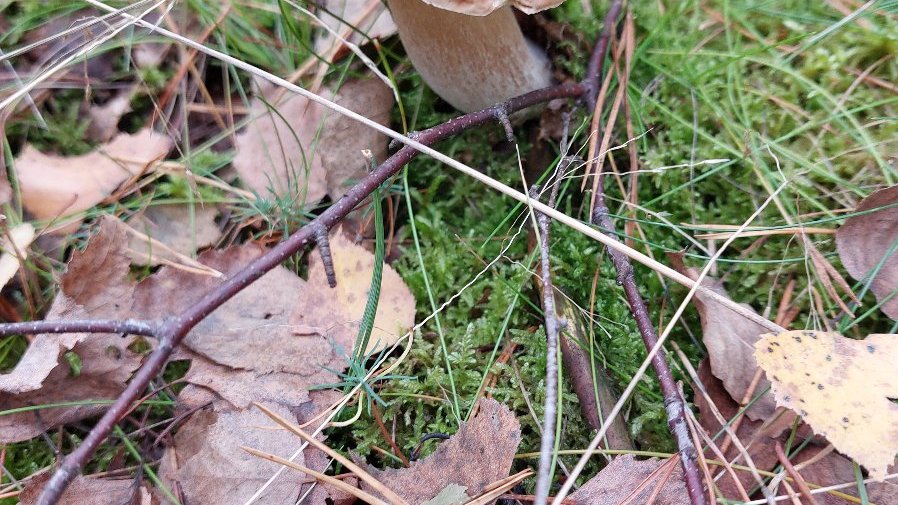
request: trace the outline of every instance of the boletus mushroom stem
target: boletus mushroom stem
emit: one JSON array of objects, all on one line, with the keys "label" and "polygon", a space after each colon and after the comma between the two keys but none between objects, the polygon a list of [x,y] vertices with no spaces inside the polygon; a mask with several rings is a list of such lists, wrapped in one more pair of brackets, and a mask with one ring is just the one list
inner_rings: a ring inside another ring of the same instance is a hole
[{"label": "boletus mushroom stem", "polygon": [[[466,112],[480,110],[527,92],[546,87],[552,84],[550,63],[543,51],[524,37],[510,5],[506,1],[486,0],[413,0],[387,0],[407,54],[424,81],[441,97],[457,109]],[[533,12],[556,5],[558,1],[535,7],[519,7],[526,12]]]}]

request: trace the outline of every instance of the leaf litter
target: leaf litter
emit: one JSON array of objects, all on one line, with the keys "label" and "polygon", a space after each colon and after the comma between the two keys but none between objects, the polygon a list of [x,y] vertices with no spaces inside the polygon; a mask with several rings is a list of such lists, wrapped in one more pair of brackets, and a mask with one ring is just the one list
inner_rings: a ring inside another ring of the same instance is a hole
[{"label": "leaf litter", "polygon": [[862,200],[854,211],[860,214],[848,218],[836,232],[836,245],[839,256],[848,273],[855,279],[864,283],[869,282],[870,289],[881,304],[881,310],[892,319],[898,319],[898,299],[895,295],[895,291],[898,287],[898,255],[894,254],[898,246],[898,186],[892,186],[875,192]]},{"label": "leaf litter", "polygon": [[[707,349],[708,357],[713,374],[721,380],[726,390],[732,398],[740,402],[750,388],[758,369],[754,354],[754,344],[767,329],[759,324],[735,313],[700,292],[696,292],[693,301],[701,319],[702,339]],[[762,380],[754,387],[754,395],[761,395],[748,407],[746,414],[751,420],[768,419],[775,411],[775,403],[771,394],[765,392],[770,384],[766,380]],[[668,254],[672,264],[676,270],[694,280],[698,278],[700,270],[685,266],[682,254]],[[702,284],[722,296],[729,297],[722,282],[707,275]],[[749,304],[740,304],[748,310],[755,311]]]},{"label": "leaf litter", "polygon": [[[346,368],[358,327],[358,317],[349,317],[343,296],[350,293],[363,299],[371,281],[354,268],[373,269],[372,254],[335,234],[332,249],[337,258],[352,258],[350,276],[341,275],[342,290],[332,289],[316,280],[307,282],[280,265],[211,314],[189,334],[174,359],[187,359],[192,362],[184,380],[189,384],[179,395],[179,411],[200,410],[187,418],[164,458],[166,478],[197,503],[243,503],[276,468],[238,450],[241,443],[279,450],[295,446],[293,438],[281,430],[272,430],[269,422],[247,407],[257,401],[288,417],[310,419],[340,396],[332,391],[307,391],[312,386],[337,382],[336,372]],[[4,410],[60,402],[84,402],[84,405],[41,409],[0,416],[0,440],[7,442],[31,439],[46,430],[95,415],[105,408],[92,400],[116,398],[145,355],[130,348],[140,337],[99,334],[37,335],[14,371],[0,377],[0,407]],[[166,266],[138,283],[130,279],[127,231],[117,218],[103,217],[84,251],[75,253],[60,281],[61,289],[46,319],[93,318],[126,318],[159,319],[179,312],[222,281],[216,278]],[[385,265],[382,295],[389,299],[380,307],[395,312],[385,318],[378,312],[383,341],[397,338],[386,331],[387,327],[400,334],[414,323],[414,298],[394,271]],[[197,261],[230,277],[265,252],[261,246],[251,243],[200,253]],[[294,323],[303,314],[331,311],[340,306],[346,316],[339,330],[299,334]],[[278,485],[268,491],[279,498],[265,503],[292,503],[301,478],[292,480],[291,495]],[[64,356],[68,351],[79,355],[81,372],[73,372]],[[313,462],[322,472],[329,461],[318,456]],[[409,316],[399,324],[396,312]],[[323,276],[313,264],[310,274]],[[356,291],[346,285],[357,281]]]},{"label": "leaf litter", "polygon": [[27,259],[29,247],[35,237],[35,231],[33,226],[29,223],[23,223],[8,229],[6,235],[0,242],[0,248],[3,252],[0,256],[0,288],[4,287],[15,275],[18,271],[23,262]]},{"label": "leaf litter", "polygon": [[192,261],[198,251],[213,245],[221,238],[222,233],[216,221],[218,209],[213,205],[163,204],[150,206],[127,220],[127,224],[134,232],[129,233],[128,250],[133,264],[154,266],[165,264],[175,264],[183,262],[189,266],[204,269],[202,265]]},{"label": "leaf litter", "polygon": [[[353,120],[332,112],[320,105],[298,95],[282,95],[282,90],[266,88],[251,103],[252,122],[236,136],[233,166],[246,187],[261,197],[288,200],[304,209],[312,208],[326,195],[335,200],[341,196],[347,187],[366,174],[371,165],[362,152],[370,151],[374,160],[385,160],[387,151],[387,140],[384,135]],[[364,110],[366,117],[385,125],[389,123],[393,102],[393,95],[390,89],[376,78],[347,81],[336,94],[326,92],[322,95],[351,110]]]},{"label": "leaf litter", "polygon": [[[512,411],[495,400],[483,398],[478,403],[479,408],[475,416],[467,422],[462,423],[457,432],[443,443],[431,454],[422,460],[413,462],[409,468],[379,470],[368,465],[367,471],[381,483],[412,505],[420,505],[434,498],[450,486],[459,486],[464,488],[463,492],[470,497],[478,496],[492,484],[508,476],[521,436],[520,424]],[[361,490],[380,496],[371,486],[363,482]]]},{"label": "leaf litter", "polygon": [[[41,220],[52,220],[82,212],[95,206],[103,201],[125,182],[153,170],[152,163],[166,156],[172,145],[169,138],[145,128],[134,134],[121,133],[108,143],[87,154],[76,156],[64,156],[42,153],[30,145],[26,145],[17,157],[14,164],[21,191],[22,205],[35,218]],[[69,232],[77,227],[79,220],[69,221],[63,232]]]},{"label": "leaf litter", "polygon": [[[73,480],[57,503],[61,505],[106,505],[110,504],[147,505],[154,505],[154,500],[149,490],[133,479],[108,479],[86,476],[78,476]],[[38,475],[28,483],[18,497],[20,505],[33,505],[38,503],[39,494],[43,489],[50,477],[49,473]]]}]

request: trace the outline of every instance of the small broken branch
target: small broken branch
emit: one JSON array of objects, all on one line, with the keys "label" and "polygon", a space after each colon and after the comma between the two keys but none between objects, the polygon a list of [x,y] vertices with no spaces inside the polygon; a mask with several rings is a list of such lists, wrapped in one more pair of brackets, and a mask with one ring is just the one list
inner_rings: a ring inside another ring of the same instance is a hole
[{"label": "small broken branch", "polygon": [[153,321],[147,321],[131,319],[119,320],[110,320],[95,319],[91,320],[65,320],[35,321],[0,324],[0,336],[19,335],[32,335],[44,333],[51,334],[80,333],[116,333],[149,336],[156,336],[160,334],[160,323]]},{"label": "small broken branch", "polygon": [[[668,426],[676,442],[684,474],[684,480],[692,505],[707,505],[707,497],[703,491],[702,479],[697,463],[697,451],[691,439],[685,414],[687,407],[677,391],[676,385],[662,348],[652,359],[652,365],[658,377],[668,418]],[[646,348],[651,350],[658,341],[657,333],[651,321],[647,306],[639,291],[629,258],[608,246],[607,250],[617,273],[617,283],[623,286],[630,309]],[[597,189],[595,196],[595,205],[590,221],[610,237],[619,241],[605,201],[603,178],[602,173],[596,173]],[[604,65],[604,54],[594,54],[588,68],[589,74],[587,79],[594,83],[586,97],[588,107],[592,110],[596,107],[598,84],[602,77]],[[585,173],[590,174],[595,168],[595,159],[590,159]],[[600,41],[607,46],[604,36],[611,36],[606,17],[606,28]],[[619,7],[619,2],[615,2],[610,10]],[[597,116],[602,111],[594,111]]]},{"label": "small broken branch", "polygon": [[[538,228],[540,255],[540,270],[542,289],[542,296],[547,340],[545,397],[542,433],[534,504],[539,505],[546,505],[549,492],[550,479],[556,427],[558,384],[558,356],[559,324],[554,301],[554,287],[552,283],[549,255],[549,218],[540,212],[536,218]],[[551,198],[550,207],[554,203]]]}]

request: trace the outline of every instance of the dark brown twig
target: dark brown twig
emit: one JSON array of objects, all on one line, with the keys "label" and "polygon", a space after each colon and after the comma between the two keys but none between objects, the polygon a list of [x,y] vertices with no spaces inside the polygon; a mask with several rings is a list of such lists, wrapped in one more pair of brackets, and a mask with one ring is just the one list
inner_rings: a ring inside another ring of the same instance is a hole
[{"label": "dark brown twig", "polygon": [[375,420],[382,435],[390,446],[395,456],[399,458],[405,467],[410,467],[410,461],[404,454],[395,441],[385,426],[382,416],[376,402],[374,402],[372,408]]},{"label": "dark brown twig", "polygon": [[[687,407],[679,395],[670,369],[666,361],[666,356],[662,349],[652,358],[652,365],[658,377],[668,418],[668,426],[675,440],[683,469],[686,488],[693,505],[707,505],[707,498],[703,491],[701,475],[696,462],[698,454],[689,434],[687,422],[684,413]],[[639,291],[632,268],[628,257],[611,248],[606,248],[617,273],[617,283],[622,285],[633,316],[646,348],[651,350],[658,340],[656,331],[650,319],[648,309]],[[603,178],[603,174],[595,174],[598,180],[594,209],[591,216],[591,223],[597,226],[609,237],[618,239],[605,200]],[[589,66],[591,82],[598,83],[602,75],[604,64],[604,56],[600,57],[594,54]],[[586,106],[594,110],[598,97],[590,92]],[[595,160],[589,160],[586,173],[593,173]],[[610,29],[602,35],[610,35]]]}]

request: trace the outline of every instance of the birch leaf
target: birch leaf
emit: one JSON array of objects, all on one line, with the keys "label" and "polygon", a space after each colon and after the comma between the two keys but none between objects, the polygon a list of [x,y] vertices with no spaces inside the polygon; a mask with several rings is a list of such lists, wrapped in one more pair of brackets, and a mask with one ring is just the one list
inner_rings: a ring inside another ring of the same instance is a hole
[{"label": "birch leaf", "polygon": [[840,451],[865,467],[873,478],[882,481],[898,453],[898,406],[891,400],[898,397],[898,335],[874,334],[863,340],[849,339],[835,332],[789,331],[764,335],[755,345],[757,360],[771,381],[777,404],[793,410],[800,414],[816,433],[826,438]]}]

